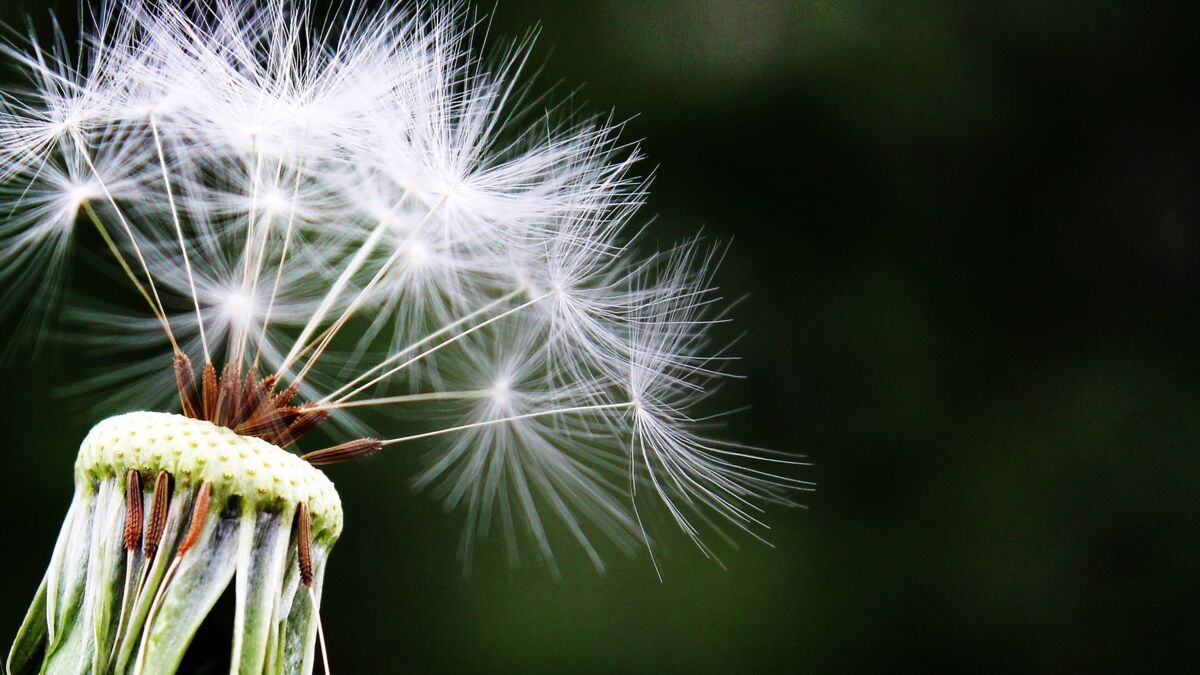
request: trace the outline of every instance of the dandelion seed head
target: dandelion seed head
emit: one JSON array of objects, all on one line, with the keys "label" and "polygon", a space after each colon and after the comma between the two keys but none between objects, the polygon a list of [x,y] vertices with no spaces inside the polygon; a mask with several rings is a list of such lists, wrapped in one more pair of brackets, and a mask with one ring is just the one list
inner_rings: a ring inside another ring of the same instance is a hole
[{"label": "dandelion seed head", "polygon": [[[753,504],[778,501],[802,484],[753,467],[767,453],[711,438],[703,421],[728,357],[709,334],[725,317],[712,279],[719,257],[696,240],[654,253],[636,235],[649,183],[637,175],[641,152],[611,119],[579,116],[572,101],[535,96],[524,70],[532,51],[528,40],[500,50],[485,45],[478,14],[464,5],[415,5],[370,11],[356,5],[340,15],[316,16],[308,3],[288,0],[105,2],[70,51],[67,39],[14,41],[1,51],[24,72],[26,87],[0,97],[0,203],[10,215],[0,226],[0,275],[22,298],[59,289],[80,211],[90,211],[122,278],[150,311],[87,307],[72,314],[87,339],[114,364],[95,384],[124,407],[161,406],[177,377],[160,356],[125,364],[126,355],[168,349],[195,363],[268,376],[332,419],[339,433],[385,437],[385,448],[419,441],[427,462],[415,482],[465,514],[463,555],[493,528],[504,529],[510,558],[519,558],[519,531],[531,537],[536,558],[556,570],[548,524],[556,521],[602,570],[597,535],[625,551],[652,540],[632,506],[651,494],[705,553],[712,554],[695,523],[716,521],[752,532],[760,527]],[[426,416],[400,412],[405,405],[433,406]]]}]

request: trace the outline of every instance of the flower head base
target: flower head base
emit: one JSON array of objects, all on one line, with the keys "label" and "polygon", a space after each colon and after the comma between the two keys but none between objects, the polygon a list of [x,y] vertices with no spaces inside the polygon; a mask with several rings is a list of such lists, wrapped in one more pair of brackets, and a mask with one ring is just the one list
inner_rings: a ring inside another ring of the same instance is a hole
[{"label": "flower head base", "polygon": [[255,437],[242,436],[209,422],[164,413],[138,412],[111,418],[96,425],[83,442],[76,464],[75,495],[44,580],[9,656],[8,673],[48,672],[170,673],[177,668],[195,632],[231,582],[235,585],[236,609],[232,662],[234,672],[310,673],[319,625],[316,613],[328,553],[342,530],[341,502],[330,480],[295,455]]},{"label": "flower head base", "polygon": [[294,509],[302,502],[308,506],[314,538],[331,544],[340,536],[343,523],[340,499],[331,481],[320,471],[296,455],[255,436],[241,435],[224,426],[167,413],[135,412],[112,417],[97,424],[83,441],[76,463],[76,481],[92,482],[124,477],[131,468],[146,476],[155,476],[164,471],[174,477],[176,485],[213,484],[216,497],[224,494],[241,499],[249,510]]}]

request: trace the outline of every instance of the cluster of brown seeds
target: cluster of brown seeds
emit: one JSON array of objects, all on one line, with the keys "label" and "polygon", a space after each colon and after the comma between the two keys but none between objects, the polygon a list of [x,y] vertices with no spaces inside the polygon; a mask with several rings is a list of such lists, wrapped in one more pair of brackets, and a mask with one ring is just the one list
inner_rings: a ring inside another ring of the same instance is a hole
[{"label": "cluster of brown seeds", "polygon": [[[249,368],[244,374],[237,364],[228,364],[219,375],[211,362],[205,364],[198,381],[189,357],[178,351],[173,358],[183,415],[229,428],[239,435],[257,437],[284,449],[316,428],[329,417],[329,411],[317,404],[297,403],[298,385],[294,383],[280,389],[281,381],[278,375],[260,376],[256,367]],[[361,438],[331,447],[307,453],[301,457],[313,465],[333,464],[369,456],[383,448],[377,439]]]}]

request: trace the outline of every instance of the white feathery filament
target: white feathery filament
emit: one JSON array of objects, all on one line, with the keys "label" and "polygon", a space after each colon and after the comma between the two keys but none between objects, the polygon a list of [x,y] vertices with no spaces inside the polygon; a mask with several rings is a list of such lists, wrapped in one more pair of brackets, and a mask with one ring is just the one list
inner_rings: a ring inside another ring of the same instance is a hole
[{"label": "white feathery filament", "polygon": [[632,173],[640,154],[605,117],[576,117],[529,94],[520,77],[532,40],[523,40],[496,59],[480,58],[476,15],[461,5],[413,5],[320,18],[305,0],[166,0],[154,3],[102,2],[73,51],[61,35],[47,47],[30,37],[0,47],[23,70],[27,85],[0,95],[0,280],[45,312],[61,297],[76,217],[86,213],[152,316],[131,308],[72,308],[72,316],[91,327],[91,342],[117,359],[156,352],[155,361],[127,362],[102,377],[111,399],[123,407],[178,404],[153,398],[173,376],[164,346],[199,363],[277,375],[348,434],[383,431],[384,445],[414,444],[428,460],[415,481],[466,514],[463,555],[492,527],[527,530],[542,561],[555,570],[548,523],[557,521],[602,569],[596,534],[625,550],[652,544],[647,496],[705,553],[702,530],[728,524],[758,537],[762,502],[784,503],[807,483],[769,470],[795,459],[710,436],[706,401],[730,357],[709,336],[725,319],[712,278],[719,254],[696,238],[659,252],[646,252],[633,221],[648,187]]}]

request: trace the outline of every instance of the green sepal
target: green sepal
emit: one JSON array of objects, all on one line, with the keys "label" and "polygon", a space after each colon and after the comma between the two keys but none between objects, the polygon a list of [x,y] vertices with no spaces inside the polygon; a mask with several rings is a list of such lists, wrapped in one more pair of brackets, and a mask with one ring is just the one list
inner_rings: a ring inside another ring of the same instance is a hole
[{"label": "green sepal", "polygon": [[257,675],[264,672],[276,628],[275,623],[288,556],[294,509],[289,507],[275,512],[269,511],[257,512],[247,509],[242,518],[236,580],[236,608],[231,672]]},{"label": "green sepal", "polygon": [[123,532],[126,512],[123,481],[104,480],[97,491],[96,512],[94,517],[83,613],[81,623],[85,636],[91,636],[91,675],[105,675],[107,664],[120,608],[119,604],[124,584],[123,574],[126,556],[123,546]]},{"label": "green sepal", "polygon": [[138,657],[143,663],[142,675],[167,675],[176,671],[192,638],[228,585],[236,569],[240,512],[240,499],[223,502],[214,500],[204,516],[205,524],[195,544],[179,561],[178,566],[151,618],[152,624]]},{"label": "green sepal", "polygon": [[47,573],[40,584],[33,601],[22,623],[7,659],[6,668],[7,675],[26,675],[38,672],[40,665],[35,659],[46,643],[47,633],[46,608]]},{"label": "green sepal", "polygon": [[[133,605],[124,628],[113,672],[120,673],[130,672],[141,638],[142,630],[152,602],[172,559],[181,528],[185,526],[192,500],[195,491],[185,486],[177,486],[168,507],[168,514],[162,536],[160,547],[149,567],[145,572],[145,580],[139,595],[131,601]],[[150,512],[147,508],[145,512],[148,520]],[[138,574],[142,575],[142,570],[138,569]]]},{"label": "green sepal", "polygon": [[97,502],[94,485],[77,485],[76,494],[68,520],[64,527],[65,537],[60,539],[51,563],[47,587],[47,611],[48,645],[41,672],[45,675],[72,675],[85,673],[90,669],[93,646],[89,635],[84,632],[79,616],[84,604],[86,583],[88,572],[93,521]]}]

